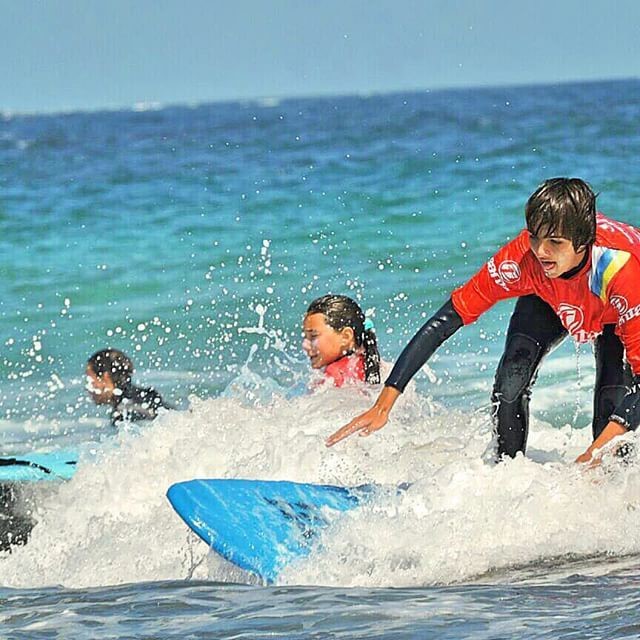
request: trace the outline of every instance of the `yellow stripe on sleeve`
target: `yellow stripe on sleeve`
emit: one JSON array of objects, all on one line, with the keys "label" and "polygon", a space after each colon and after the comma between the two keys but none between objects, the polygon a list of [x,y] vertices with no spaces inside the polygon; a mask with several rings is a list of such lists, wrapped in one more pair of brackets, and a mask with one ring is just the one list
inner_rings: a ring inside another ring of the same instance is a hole
[{"label": "yellow stripe on sleeve", "polygon": [[610,282],[613,278],[629,259],[631,254],[627,252],[618,250],[613,259],[607,267],[603,274],[602,283],[602,287],[600,293],[600,297],[605,304],[608,298],[607,293]]}]

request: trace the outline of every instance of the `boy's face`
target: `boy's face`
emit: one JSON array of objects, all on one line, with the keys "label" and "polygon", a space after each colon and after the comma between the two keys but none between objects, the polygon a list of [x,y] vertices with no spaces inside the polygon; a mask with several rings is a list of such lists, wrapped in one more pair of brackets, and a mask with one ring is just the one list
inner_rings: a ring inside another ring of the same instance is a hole
[{"label": "boy's face", "polygon": [[114,396],[115,386],[112,381],[111,376],[108,372],[103,374],[102,376],[98,376],[88,364],[86,370],[86,388],[93,400],[97,404],[109,404],[112,400]]},{"label": "boy's face", "polygon": [[548,236],[544,235],[544,230],[540,230],[537,235],[530,232],[530,242],[532,251],[540,263],[546,276],[550,278],[556,278],[570,271],[579,265],[584,257],[586,248],[582,247],[578,252],[575,251],[572,241],[566,238],[554,235]]}]

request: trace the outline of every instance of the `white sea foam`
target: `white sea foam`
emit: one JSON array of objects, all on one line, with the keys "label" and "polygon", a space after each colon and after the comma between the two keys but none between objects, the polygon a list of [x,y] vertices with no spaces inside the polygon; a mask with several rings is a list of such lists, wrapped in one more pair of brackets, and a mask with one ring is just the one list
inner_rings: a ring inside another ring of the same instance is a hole
[{"label": "white sea foam", "polygon": [[134,103],[131,108],[132,111],[137,112],[156,111],[160,110],[164,107],[160,102],[154,101],[140,101]]},{"label": "white sea foam", "polygon": [[496,466],[486,460],[492,432],[486,413],[449,412],[410,389],[399,402],[387,428],[368,438],[354,437],[328,450],[323,444],[326,436],[370,404],[373,395],[351,389],[322,389],[313,394],[290,399],[269,389],[267,404],[258,392],[251,403],[237,395],[206,400],[192,399],[189,411],[164,413],[148,429],[120,433],[116,443],[104,445],[95,455],[85,453],[75,478],[44,496],[36,494],[38,523],[28,544],[2,560],[2,586],[33,587],[57,584],[78,587],[191,577],[242,581],[246,576],[217,560],[204,561],[209,549],[193,538],[164,497],[170,483],[200,477],[283,479],[351,485],[372,481],[383,484],[414,483],[406,493],[386,497],[346,515],[322,536],[322,547],[309,558],[289,568],[282,576],[282,583],[383,586],[420,585],[468,580],[488,571],[569,554],[581,555],[640,553],[640,542],[635,534],[640,524],[640,472],[632,466],[583,474],[570,462],[589,442],[588,430],[557,429],[533,420],[528,455]]}]

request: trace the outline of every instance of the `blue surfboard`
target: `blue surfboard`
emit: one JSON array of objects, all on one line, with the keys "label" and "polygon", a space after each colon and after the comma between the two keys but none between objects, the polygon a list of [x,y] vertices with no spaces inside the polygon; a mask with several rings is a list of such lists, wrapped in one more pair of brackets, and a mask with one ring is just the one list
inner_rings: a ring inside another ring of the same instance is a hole
[{"label": "blue surfboard", "polygon": [[17,482],[50,481],[69,480],[75,472],[78,456],[76,451],[53,451],[55,452],[41,453],[33,452],[28,454],[0,457],[0,482]]},{"label": "blue surfboard", "polygon": [[255,574],[267,583],[273,583],[282,569],[291,561],[309,554],[319,533],[343,513],[359,506],[380,488],[372,484],[349,488],[338,486],[276,481],[229,479],[197,479],[174,484],[168,489],[167,496],[174,509],[191,529],[219,554],[239,567]]}]

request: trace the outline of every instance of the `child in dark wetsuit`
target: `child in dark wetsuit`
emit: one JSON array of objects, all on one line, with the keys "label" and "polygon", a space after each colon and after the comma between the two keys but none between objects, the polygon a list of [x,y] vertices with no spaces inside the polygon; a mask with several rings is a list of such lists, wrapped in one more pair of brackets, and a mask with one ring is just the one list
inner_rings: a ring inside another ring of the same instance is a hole
[{"label": "child in dark wetsuit", "polygon": [[326,378],[339,388],[350,381],[378,384],[380,380],[380,358],[372,322],[366,318],[359,305],[352,299],[346,296],[329,294],[314,300],[308,308],[303,321],[304,340],[302,346],[310,361],[312,368],[323,370]]},{"label": "child in dark wetsuit", "polygon": [[111,423],[115,426],[124,421],[154,420],[160,408],[172,408],[163,401],[160,394],[152,388],[135,386],[132,382],[132,377],[134,369],[133,362],[123,352],[116,349],[104,349],[93,354],[88,360],[86,369],[87,381],[87,388],[95,404],[107,404],[111,406]]}]

